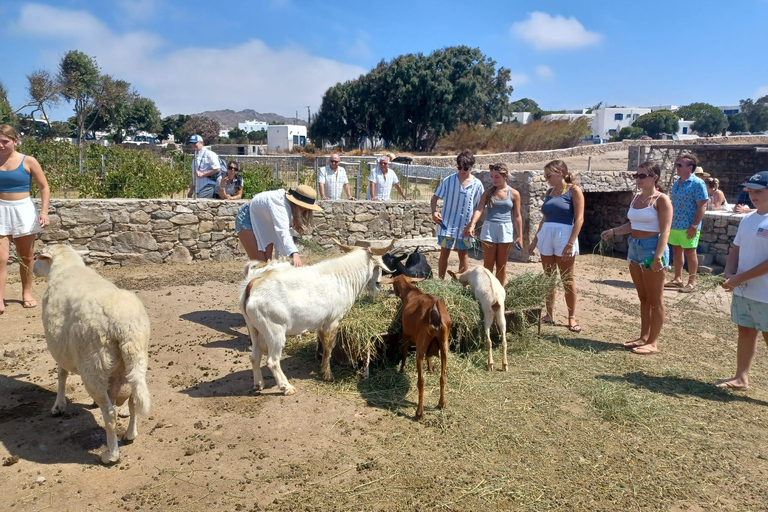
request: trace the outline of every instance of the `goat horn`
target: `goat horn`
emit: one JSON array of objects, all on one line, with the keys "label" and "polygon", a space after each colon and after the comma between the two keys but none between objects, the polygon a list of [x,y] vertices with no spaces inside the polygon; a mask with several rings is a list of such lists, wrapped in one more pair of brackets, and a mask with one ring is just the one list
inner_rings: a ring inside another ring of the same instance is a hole
[{"label": "goat horn", "polygon": [[382,279],[377,282],[377,284],[382,285],[387,285],[395,283],[393,278],[385,278],[387,279]]},{"label": "goat horn", "polygon": [[332,239],[341,250],[345,252],[351,252],[349,251],[360,249],[359,247],[358,247],[347,245],[342,244],[338,239],[331,235],[324,235]]},{"label": "goat horn", "polygon": [[394,245],[397,240],[398,239],[392,239],[391,243],[387,246],[388,247],[378,249],[370,248],[369,247],[369,251],[374,255],[377,256],[381,256],[387,253]]}]

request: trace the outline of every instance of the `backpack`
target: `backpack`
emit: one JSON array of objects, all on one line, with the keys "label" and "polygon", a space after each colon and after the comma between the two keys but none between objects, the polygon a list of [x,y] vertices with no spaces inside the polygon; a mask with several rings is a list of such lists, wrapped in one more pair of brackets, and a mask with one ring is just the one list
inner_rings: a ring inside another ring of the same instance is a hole
[{"label": "backpack", "polygon": [[219,177],[223,177],[227,175],[227,164],[225,160],[220,156],[217,155],[219,163],[219,167],[220,171],[219,174],[211,176],[214,180],[214,181],[218,179]]}]

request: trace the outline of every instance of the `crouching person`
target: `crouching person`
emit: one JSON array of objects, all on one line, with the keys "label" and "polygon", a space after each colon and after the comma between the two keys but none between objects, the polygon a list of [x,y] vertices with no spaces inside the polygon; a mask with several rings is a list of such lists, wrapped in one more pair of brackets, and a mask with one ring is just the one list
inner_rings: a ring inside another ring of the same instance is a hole
[{"label": "crouching person", "polygon": [[748,189],[749,197],[757,210],[745,216],[740,224],[727,260],[724,275],[727,279],[722,285],[725,290],[733,292],[731,311],[731,318],[738,327],[737,364],[735,377],[717,382],[715,386],[733,390],[746,390],[748,386],[748,375],[757,347],[758,331],[762,331],[762,337],[768,344],[768,169],[752,176],[743,186]]}]

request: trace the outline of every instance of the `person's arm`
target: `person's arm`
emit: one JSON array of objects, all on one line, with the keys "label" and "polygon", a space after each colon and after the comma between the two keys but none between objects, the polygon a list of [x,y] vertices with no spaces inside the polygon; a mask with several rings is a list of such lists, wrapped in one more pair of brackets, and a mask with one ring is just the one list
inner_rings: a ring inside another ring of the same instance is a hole
[{"label": "person's arm", "polygon": [[442,217],[441,213],[437,209],[437,203],[439,198],[437,195],[433,195],[430,203],[430,207],[432,214],[432,219],[435,224],[442,224]]},{"label": "person's arm", "polygon": [[37,220],[40,226],[44,227],[49,225],[50,221],[48,216],[50,197],[50,189],[47,180],[39,163],[34,157],[28,156],[25,160],[28,164],[31,177],[35,182],[41,197],[41,208]]},{"label": "person's arm", "polygon": [[292,235],[290,231],[291,219],[289,212],[284,203],[284,196],[280,195],[280,202],[270,202],[269,207],[277,237],[276,249],[279,254],[292,257],[295,261],[294,253],[298,253],[298,249],[295,243]]},{"label": "person's arm", "polygon": [[231,197],[226,193],[224,185],[224,180],[220,178],[217,182],[217,190],[218,194],[221,199],[232,199],[232,197]]},{"label": "person's arm", "polygon": [[346,183],[344,186],[344,190],[347,195],[349,200],[356,200],[356,198],[352,195],[351,190],[349,183]]},{"label": "person's arm", "polygon": [[[583,193],[579,187],[573,185],[571,192],[572,200],[574,211],[574,224],[571,231],[571,234],[563,252],[563,258],[569,258],[573,257],[573,248],[577,240],[584,221],[584,197]],[[570,246],[570,250],[566,251],[567,250]]]},{"label": "person's arm", "polygon": [[661,271],[665,265],[662,259],[667,246],[673,217],[673,208],[669,198],[665,193],[656,200],[655,207],[657,208],[659,223],[659,238],[654,255],[654,259],[651,265],[651,269],[655,271]]},{"label": "person's arm", "polygon": [[[733,275],[726,280],[721,286],[728,291],[731,291],[738,286],[744,284],[746,281],[768,274],[768,258],[766,260],[747,271]],[[731,254],[729,254],[727,264],[730,263]],[[736,260],[738,264],[738,252],[737,250]],[[734,253],[733,249],[730,253]]]},{"label": "person's arm", "polygon": [[723,276],[725,277],[726,281],[735,276],[738,270],[738,263],[740,248],[740,246],[734,244],[727,257],[726,264],[724,269]]},{"label": "person's arm", "polygon": [[619,226],[615,228],[611,228],[603,231],[601,234],[601,239],[607,240],[612,237],[616,235],[620,235],[629,234],[631,231],[631,226],[630,222],[626,222],[626,223]]},{"label": "person's arm", "polygon": [[513,203],[512,220],[515,235],[516,235],[514,242],[518,244],[522,247],[523,232],[522,223],[521,207],[520,203],[521,203],[520,195],[518,191],[510,187],[510,191],[512,194]]},{"label": "person's arm", "polygon": [[241,199],[243,194],[243,188],[241,187],[237,189],[237,193],[233,196],[229,196],[228,199],[237,200]]},{"label": "person's arm", "polygon": [[402,196],[403,200],[407,200],[408,199],[403,189],[399,183],[395,183],[394,186]]},{"label": "person's arm", "polygon": [[720,190],[716,190],[713,195],[713,199],[712,203],[715,210],[720,209],[723,205],[725,201],[725,197],[724,193]]},{"label": "person's arm", "polygon": [[538,235],[543,225],[546,221],[546,217],[542,213],[542,218],[539,225],[535,235],[528,247],[529,255],[533,255],[535,251],[538,241]]},{"label": "person's arm", "polygon": [[490,191],[490,188],[483,193],[479,202],[475,209],[473,211],[470,221],[466,226],[462,232],[461,237],[470,237],[475,238],[475,228],[476,224],[480,217],[485,206],[487,200],[487,196]]},{"label": "person's arm", "polygon": [[697,209],[692,225],[688,227],[686,231],[686,235],[688,239],[692,239],[695,237],[698,230],[698,226],[704,217],[706,211],[708,199],[697,201]]},{"label": "person's arm", "polygon": [[328,200],[328,198],[326,195],[325,191],[325,187],[324,183],[320,182],[318,183],[321,199],[324,200]]}]

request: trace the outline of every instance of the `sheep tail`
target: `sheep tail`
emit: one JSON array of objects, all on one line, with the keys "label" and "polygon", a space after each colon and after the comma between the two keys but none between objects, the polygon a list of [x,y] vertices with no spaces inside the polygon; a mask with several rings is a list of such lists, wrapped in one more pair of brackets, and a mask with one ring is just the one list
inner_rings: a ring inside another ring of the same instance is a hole
[{"label": "sheep tail", "polygon": [[[146,374],[148,366],[148,359],[147,350],[149,334],[149,326],[145,329],[138,329],[142,333],[132,338],[131,337],[120,343],[120,349],[126,373],[125,375],[132,391],[132,397],[136,412],[141,415],[146,415],[149,413],[151,400],[146,381]],[[146,339],[141,339],[144,333],[146,333]]]}]

